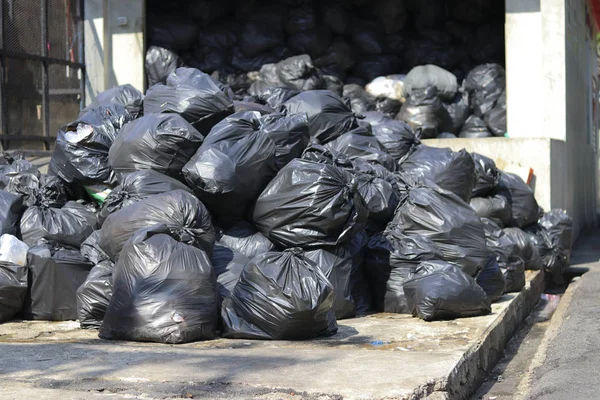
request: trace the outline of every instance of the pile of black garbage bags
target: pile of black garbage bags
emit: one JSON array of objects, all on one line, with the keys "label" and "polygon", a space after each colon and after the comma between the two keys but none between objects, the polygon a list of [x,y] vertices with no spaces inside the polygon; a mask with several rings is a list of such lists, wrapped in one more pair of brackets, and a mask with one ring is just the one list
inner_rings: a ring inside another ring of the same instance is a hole
[{"label": "pile of black garbage bags", "polygon": [[487,314],[499,296],[525,287],[525,269],[544,270],[552,279],[560,280],[569,262],[572,220],[561,210],[541,211],[529,186],[520,177],[498,170],[491,158],[423,145],[412,126],[374,111],[362,119],[333,91],[271,87],[265,90],[267,103],[235,102],[229,89],[198,69],[180,68],[148,90],[145,96],[128,84],[105,91],[73,121],[59,130],[47,176],[22,157],[0,157],[0,319],[79,320],[83,328],[97,328],[104,339],[181,343],[218,337],[257,339],[305,339],[337,333],[337,320],[376,311],[412,314],[427,321]]},{"label": "pile of black garbage bags", "polygon": [[506,135],[506,104],[504,66],[504,38],[505,10],[502,2],[491,0],[380,0],[370,1],[308,0],[278,1],[257,0],[191,1],[175,0],[168,2],[154,0],[147,2],[148,47],[144,61],[148,86],[164,82],[177,67],[190,67],[200,69],[231,88],[236,100],[259,99],[265,87],[273,86],[299,90],[331,90],[349,102],[354,112],[378,111],[422,129],[422,138],[445,137],[475,138]]}]

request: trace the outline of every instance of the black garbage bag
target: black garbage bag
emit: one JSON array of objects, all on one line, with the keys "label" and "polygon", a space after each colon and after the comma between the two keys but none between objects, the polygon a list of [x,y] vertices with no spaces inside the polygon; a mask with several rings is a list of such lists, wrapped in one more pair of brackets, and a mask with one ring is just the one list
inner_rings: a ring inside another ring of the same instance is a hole
[{"label": "black garbage bag", "polygon": [[148,24],[148,31],[149,41],[151,44],[171,49],[175,51],[184,51],[190,48],[197,39],[198,33],[198,26],[191,19],[185,18],[177,18],[171,15],[170,18],[164,18],[158,23]]},{"label": "black garbage bag", "polygon": [[510,227],[524,228],[537,222],[539,215],[539,207],[532,189],[517,175],[501,171],[499,183],[495,192],[505,197],[510,205],[511,212]]},{"label": "black garbage bag", "polygon": [[170,228],[171,235],[178,235],[183,238],[191,235],[195,241],[195,245],[210,254],[216,240],[216,234],[209,212],[198,199],[188,192],[181,190],[176,190],[155,195],[127,206],[109,215],[99,231],[97,239],[97,247],[110,257],[113,262],[117,261],[124,244],[136,231],[158,224],[163,224]]},{"label": "black garbage bag", "polygon": [[357,188],[364,201],[369,212],[369,217],[366,230],[370,233],[376,233],[382,231],[393,217],[400,200],[399,196],[392,183],[382,178],[378,177],[373,173],[358,173],[356,177],[358,184]]},{"label": "black garbage bag", "polygon": [[29,280],[29,290],[23,311],[25,319],[57,321],[74,320],[78,319],[76,296],[76,291],[85,281],[93,265],[80,254],[78,250],[52,243],[47,243],[30,247],[28,254]]},{"label": "black garbage bag", "polygon": [[357,127],[357,121],[353,113],[340,97],[331,91],[323,90],[313,90],[300,93],[284,102],[282,106],[287,114],[307,113],[308,118],[310,137],[324,144]]},{"label": "black garbage bag", "polygon": [[495,256],[495,258],[504,276],[505,284],[505,288],[504,292],[517,292],[523,289],[526,283],[525,272],[525,263],[521,249],[518,243],[514,241],[512,236],[507,235],[496,223],[491,220],[486,218],[482,218],[485,234],[487,247]]},{"label": "black garbage bag", "polygon": [[[397,73],[401,69],[402,65],[400,58],[394,55],[364,55],[357,59],[352,69],[352,75],[364,79],[367,83],[380,76],[385,76]],[[347,83],[351,83],[349,80]]]},{"label": "black garbage bag", "polygon": [[386,149],[372,133],[371,128],[369,124],[360,123],[359,127],[355,128],[348,132],[327,143],[325,146],[333,151],[331,152],[342,154],[350,160],[361,159],[368,162],[381,165],[393,173],[396,168],[396,163],[393,157],[388,153]]},{"label": "black garbage bag", "polygon": [[364,121],[369,123],[372,129],[372,133],[394,159],[397,162],[409,152],[419,141],[411,127],[405,122],[393,119],[379,112],[366,112]]},{"label": "black garbage bag", "polygon": [[84,109],[84,113],[88,110],[103,106],[108,106],[115,103],[124,106],[128,113],[137,118],[143,112],[143,94],[130,84],[124,84],[104,91],[98,94],[93,102]]},{"label": "black garbage bag", "polygon": [[429,238],[422,236],[409,236],[405,235],[392,225],[390,229],[372,236],[365,250],[365,270],[375,310],[384,312],[405,313],[410,313],[404,292],[403,283],[422,261],[439,259],[441,255],[437,247]]},{"label": "black garbage bag", "polygon": [[422,65],[413,68],[407,75],[404,82],[404,94],[410,97],[414,91],[423,91],[430,87],[436,87],[439,97],[444,100],[450,101],[457,95],[458,85],[456,76],[450,72],[442,68],[435,65]]},{"label": "black garbage bag", "polygon": [[475,115],[471,115],[465,122],[460,132],[459,137],[464,138],[480,138],[491,137],[492,135],[488,130],[486,123],[480,118]]},{"label": "black garbage bag", "polygon": [[167,113],[146,115],[128,124],[123,128],[111,147],[108,159],[111,167],[121,182],[123,175],[140,170],[154,170],[177,179],[182,179],[181,171],[183,167],[190,159],[201,145],[204,138],[194,127],[178,114]]},{"label": "black garbage bag", "polygon": [[500,171],[493,160],[487,157],[477,153],[470,153],[474,161],[477,175],[477,182],[472,192],[473,197],[484,197],[488,195],[498,186],[500,179]]},{"label": "black garbage bag", "polygon": [[476,282],[485,292],[490,302],[496,301],[498,299],[505,293],[505,278],[495,256],[490,256],[486,265],[476,278]]},{"label": "black garbage bag", "polygon": [[471,107],[475,115],[482,118],[490,112],[505,89],[506,85],[505,71],[499,64],[484,64],[476,67],[471,70],[463,82],[463,86],[465,90],[469,95]]},{"label": "black garbage bag", "polygon": [[280,26],[270,26],[264,22],[254,21],[248,21],[243,27],[238,42],[242,53],[247,57],[254,57],[285,44],[285,38]]},{"label": "black garbage bag", "polygon": [[423,145],[413,147],[413,151],[406,156],[405,159],[400,161],[399,170],[418,179],[426,179],[436,184],[441,188],[453,192],[463,200],[469,203],[471,197],[472,191],[476,183],[477,178],[474,161],[470,154],[463,149],[459,152],[455,152],[448,148],[436,148]]},{"label": "black garbage bag", "polygon": [[177,68],[167,79],[166,84],[157,84],[148,89],[144,102],[144,115],[163,113],[178,113],[203,135],[207,135],[210,130],[214,125],[233,112],[233,104],[231,100],[215,83],[210,76],[198,70],[191,68]]},{"label": "black garbage bag", "polygon": [[345,84],[343,88],[342,96],[343,100],[350,104],[352,111],[357,114],[362,114],[368,111],[373,111],[375,106],[376,97],[368,93],[361,85],[355,84]]},{"label": "black garbage bag", "polygon": [[555,209],[541,216],[538,224],[528,228],[528,236],[532,239],[542,259],[542,263],[548,280],[556,284],[562,285],[565,281],[564,274],[570,263],[570,258],[572,238],[572,229],[573,221],[564,210]]},{"label": "black garbage bag", "polygon": [[310,7],[295,7],[288,10],[287,19],[284,24],[284,28],[287,34],[293,34],[306,31],[314,30],[317,26],[316,16],[313,9]]},{"label": "black garbage bag", "polygon": [[341,96],[343,92],[343,88],[344,84],[341,79],[336,76],[332,75],[323,75],[323,78],[325,82],[325,88],[328,90],[333,92],[339,96]]},{"label": "black garbage bag", "polygon": [[506,104],[506,91],[504,90],[496,102],[495,106],[485,115],[485,121],[488,127],[490,132],[495,136],[503,137],[507,130],[507,119],[506,115],[507,111]]},{"label": "black garbage bag", "polygon": [[265,115],[273,113],[275,111],[271,107],[261,104],[253,102],[247,101],[241,101],[233,100],[234,109],[235,113],[253,111],[259,112],[261,115]]},{"label": "black garbage bag", "polygon": [[451,101],[443,102],[443,106],[448,114],[448,124],[445,128],[450,132],[455,134],[459,134],[465,123],[471,114],[468,95],[460,90]]},{"label": "black garbage bag", "polygon": [[300,159],[295,159],[282,169],[261,194],[256,202],[253,215],[253,220],[257,228],[275,244],[284,248],[295,247],[314,248],[314,247],[339,245],[347,241],[366,226],[368,214],[364,201],[358,192],[356,180],[352,174],[333,165],[323,164]]},{"label": "black garbage bag", "polygon": [[332,41],[331,32],[326,26],[319,26],[317,29],[298,33],[288,36],[287,44],[294,53],[307,54],[313,57],[318,57],[326,53]]},{"label": "black garbage bag", "polygon": [[310,339],[323,335],[332,335],[338,332],[334,309],[335,295],[334,289],[324,274],[315,263],[302,254],[297,248],[282,252],[269,252],[255,257],[244,269],[230,297],[225,300],[222,306],[221,313],[224,324],[223,337],[230,338],[288,340],[297,340]]},{"label": "black garbage bag", "polygon": [[329,246],[308,251],[304,255],[316,263],[332,285],[335,292],[335,300],[334,307],[336,319],[352,318],[359,312],[365,313],[370,305],[370,298],[364,275],[363,250],[368,240],[368,235],[363,231],[354,236],[348,243],[340,246]]},{"label": "black garbage bag", "polygon": [[183,66],[183,62],[177,54],[170,50],[162,47],[152,46],[148,48],[145,57],[145,67],[148,83],[148,87],[151,87],[158,83],[166,83],[167,77],[178,68]]},{"label": "black garbage bag", "polygon": [[220,300],[221,303],[225,298],[230,296],[234,289],[245,266],[250,262],[251,259],[225,245],[218,243],[216,243],[211,258],[211,262],[213,266],[217,280],[217,284]]},{"label": "black garbage bag", "polygon": [[491,312],[490,301],[485,292],[474,279],[455,266],[439,261],[428,261],[420,264],[415,271],[404,282],[403,286],[409,308],[413,315],[427,321],[471,317],[489,314]]},{"label": "black garbage bag", "polygon": [[91,262],[95,265],[97,265],[104,261],[110,261],[110,257],[99,247],[99,239],[100,231],[96,230],[81,244],[80,251],[81,255]]},{"label": "black garbage bag", "polygon": [[287,88],[277,87],[268,88],[260,94],[259,98],[272,108],[277,108],[283,104],[286,101],[300,93],[299,91]]},{"label": "black garbage bag", "polygon": [[79,248],[81,244],[85,241],[96,228],[98,223],[95,213],[87,207],[77,202],[71,201],[61,208],[49,208],[42,206],[36,206],[28,208],[24,213],[21,219],[20,228],[23,242],[30,246],[37,244],[40,240],[51,241],[55,241],[63,245]]},{"label": "black garbage bag", "polygon": [[404,27],[408,19],[408,13],[404,2],[399,2],[395,0],[376,0],[372,6],[371,12],[373,13],[380,25],[387,34],[398,32]]},{"label": "black garbage bag", "polygon": [[77,315],[81,328],[88,329],[96,329],[100,327],[112,295],[113,286],[112,279],[112,275],[114,268],[114,264],[110,261],[102,261],[91,269],[84,283],[76,290]]},{"label": "black garbage bag", "polygon": [[32,163],[25,159],[19,154],[13,157],[5,152],[0,169],[0,189],[15,194],[20,195],[23,199],[23,203],[27,205],[31,202],[29,199],[40,186],[41,174],[39,170]]},{"label": "black garbage bag", "polygon": [[324,54],[321,55],[314,60],[314,65],[322,70],[337,76],[344,75],[356,62],[356,49],[341,38],[336,38]]},{"label": "black garbage bag", "polygon": [[125,175],[120,185],[115,187],[106,198],[98,215],[99,220],[101,224],[111,214],[129,205],[137,202],[154,195],[169,192],[175,190],[183,190],[192,193],[191,189],[179,181],[161,173],[151,169],[147,169]]},{"label": "black garbage bag", "polygon": [[170,236],[170,230],[165,226],[159,225],[138,231],[125,245],[113,272],[113,292],[98,335],[103,339],[143,341],[166,343],[185,343],[197,340],[213,339],[216,335],[218,316],[218,296],[216,278],[209,257],[206,252],[190,244],[179,241],[180,237],[174,238]]},{"label": "black garbage bag", "polygon": [[541,270],[543,267],[543,262],[538,249],[527,234],[527,233],[518,228],[506,228],[502,230],[519,249],[519,253],[524,262],[525,269],[530,270]]},{"label": "black garbage bag", "polygon": [[3,190],[0,190],[0,235],[5,234],[9,234],[16,236],[19,229],[19,225],[23,208],[22,199],[21,197]]},{"label": "black garbage bag", "polygon": [[321,9],[320,12],[322,16],[322,20],[325,25],[329,26],[332,31],[336,34],[341,35],[348,33],[348,30],[351,25],[350,9],[351,5],[350,3],[334,2],[319,2],[318,4]]},{"label": "black garbage bag", "polygon": [[7,262],[0,262],[0,322],[5,322],[11,319],[22,311],[26,297],[28,288],[28,268]]},{"label": "black garbage bag", "polygon": [[279,46],[268,52],[260,54],[254,57],[246,57],[240,48],[236,46],[232,49],[231,66],[242,71],[255,71],[260,70],[263,65],[276,63],[284,59],[293,55],[293,54],[287,47]]},{"label": "black garbage bag", "polygon": [[314,67],[311,57],[306,54],[296,56],[292,56],[275,64],[267,64],[262,66],[259,73],[260,79],[266,88],[271,87],[283,87],[300,91],[312,90],[325,88],[325,82],[319,70]]},{"label": "black garbage bag", "polygon": [[449,132],[442,132],[436,137],[439,139],[455,139],[458,137],[454,134]]},{"label": "black garbage bag", "polygon": [[69,183],[77,182],[84,184],[110,183],[114,182],[114,176],[110,168],[108,160],[109,149],[123,126],[134,119],[124,106],[115,103],[108,106],[101,106],[81,113],[77,120],[66,125],[58,131],[56,143],[49,166],[49,174],[54,175]]},{"label": "black garbage bag", "polygon": [[208,208],[220,218],[229,221],[243,218],[248,208],[258,197],[264,188],[276,174],[279,168],[292,159],[300,156],[308,142],[308,123],[305,116],[299,115],[282,116],[273,114],[263,117],[254,111],[235,114],[218,123],[211,131],[204,143],[183,169],[185,179]]},{"label": "black garbage bag", "polygon": [[420,138],[425,139],[436,137],[448,123],[449,117],[438,95],[436,87],[431,87],[424,89],[415,89],[402,107],[396,118],[406,122],[415,130],[420,129]]},{"label": "black garbage bag", "polygon": [[370,55],[380,55],[384,53],[386,43],[385,34],[375,22],[366,20],[362,20],[355,18],[352,22],[352,43],[361,54]]},{"label": "black garbage bag", "polygon": [[391,118],[393,118],[399,113],[401,109],[402,103],[398,100],[387,98],[378,98],[375,103],[375,110],[382,113]]},{"label": "black garbage bag", "polygon": [[59,208],[63,207],[69,200],[75,198],[75,196],[69,185],[56,176],[44,175],[39,180],[39,186],[34,185],[29,188],[32,190],[21,190],[23,199],[23,203],[25,207],[41,206]]},{"label": "black garbage bag", "polygon": [[482,222],[470,206],[453,193],[437,187],[429,187],[419,184],[411,187],[406,198],[402,201],[392,222],[401,229],[402,233],[409,236],[420,235],[431,239],[441,252],[443,260],[462,269],[465,273],[471,276],[476,276],[485,265],[489,255],[486,244]]},{"label": "black garbage bag", "polygon": [[276,250],[274,245],[270,241],[270,240],[261,233],[250,223],[246,221],[242,221],[224,230],[218,242],[241,254],[251,259],[258,255],[271,251]]},{"label": "black garbage bag", "polygon": [[492,197],[473,197],[470,202],[471,207],[473,208],[478,216],[482,218],[488,218],[492,220],[497,224],[502,227],[509,225],[510,221],[510,207],[506,198],[501,195],[496,195]]}]

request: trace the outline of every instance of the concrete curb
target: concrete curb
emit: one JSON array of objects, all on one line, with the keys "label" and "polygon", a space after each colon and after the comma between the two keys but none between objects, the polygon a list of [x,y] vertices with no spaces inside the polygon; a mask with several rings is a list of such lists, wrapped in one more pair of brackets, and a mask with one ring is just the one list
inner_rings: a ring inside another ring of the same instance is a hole
[{"label": "concrete curb", "polygon": [[500,314],[496,320],[484,333],[479,341],[466,351],[464,355],[446,377],[440,378],[427,385],[417,388],[408,399],[413,400],[426,398],[431,400],[444,399],[467,399],[483,382],[486,376],[501,358],[506,345],[518,329],[521,324],[532,311],[538,302],[545,286],[543,273],[538,273],[530,280],[522,291],[518,293],[510,305]]}]

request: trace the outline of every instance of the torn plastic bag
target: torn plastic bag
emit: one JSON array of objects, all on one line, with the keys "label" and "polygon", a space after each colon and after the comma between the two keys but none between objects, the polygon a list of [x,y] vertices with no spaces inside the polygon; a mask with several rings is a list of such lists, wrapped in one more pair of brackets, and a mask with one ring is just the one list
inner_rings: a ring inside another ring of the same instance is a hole
[{"label": "torn plastic bag", "polygon": [[511,217],[510,226],[515,227],[524,228],[537,222],[539,215],[539,207],[532,189],[517,175],[501,171],[499,183],[495,192],[505,197],[508,201],[511,211]]},{"label": "torn plastic bag", "polygon": [[424,90],[430,87],[434,87],[438,90],[438,95],[443,99],[448,101],[453,99],[457,93],[458,89],[458,85],[456,76],[450,72],[442,68],[435,65],[422,65],[413,68],[407,75],[404,81],[404,93],[410,97],[414,90]]},{"label": "torn plastic bag", "polygon": [[411,127],[405,122],[393,119],[379,112],[366,112],[364,121],[370,124],[372,129],[372,133],[394,159],[397,162],[409,152],[411,148],[418,144],[419,141]]},{"label": "torn plastic bag", "polygon": [[368,211],[357,189],[357,182],[351,173],[332,165],[322,164],[300,159],[295,159],[282,169],[261,194],[255,204],[253,220],[257,228],[275,244],[284,247],[307,247],[332,246],[344,243],[365,227],[368,216]]},{"label": "torn plastic bag", "polygon": [[455,152],[448,148],[435,148],[424,145],[420,145],[413,148],[413,151],[407,155],[405,159],[400,161],[399,170],[417,179],[426,179],[436,184],[441,188],[453,192],[463,200],[469,203],[472,192],[477,180],[474,162],[470,154],[463,149],[459,152]]},{"label": "torn plastic bag", "polygon": [[257,198],[272,178],[276,175],[279,165],[294,157],[300,156],[308,140],[308,126],[305,118],[298,119],[291,115],[289,121],[282,116],[276,117],[272,115],[261,117],[257,112],[246,112],[235,114],[218,123],[211,131],[204,143],[183,169],[185,179],[201,199],[218,217],[229,221],[243,218],[248,208]]},{"label": "torn plastic bag", "polygon": [[124,106],[127,111],[136,119],[143,112],[143,94],[130,84],[125,84],[123,85],[117,86],[97,94],[97,95],[93,102],[85,108],[83,112],[102,106],[108,106],[115,103]]},{"label": "torn plastic bag", "polygon": [[500,171],[493,160],[487,157],[477,153],[470,153],[474,161],[477,175],[477,182],[472,192],[473,197],[484,197],[490,194],[491,191],[497,187],[500,180]]},{"label": "torn plastic bag", "polygon": [[5,261],[0,261],[0,322],[7,322],[22,311],[26,297],[28,288],[28,268]]},{"label": "torn plastic bag", "polygon": [[251,259],[225,245],[217,243],[214,248],[211,260],[217,279],[217,285],[221,303],[225,298],[230,296],[245,266],[250,262]]},{"label": "torn plastic bag", "polygon": [[144,115],[163,113],[178,113],[201,133],[206,136],[214,125],[233,112],[233,104],[231,100],[215,83],[210,76],[198,70],[191,68],[178,68],[168,77],[166,85],[157,84],[148,89],[144,102]]},{"label": "torn plastic bag", "polygon": [[385,228],[388,223],[394,216],[394,212],[400,201],[399,196],[394,187],[390,182],[378,177],[374,174],[358,173],[356,177],[358,184],[357,188],[364,201],[369,212],[367,231],[371,233],[381,232]]},{"label": "torn plastic bag", "polygon": [[480,138],[491,137],[492,135],[488,130],[485,122],[480,118],[474,115],[470,115],[465,122],[460,132],[459,137],[464,138]]},{"label": "torn plastic bag", "polygon": [[80,254],[78,250],[64,247],[55,243],[46,243],[29,248],[28,263],[30,277],[29,286],[30,290],[24,306],[24,319],[56,321],[73,320],[78,319],[76,299],[76,291],[85,281],[93,265]]},{"label": "torn plastic bag", "polygon": [[322,145],[357,127],[357,120],[352,112],[339,96],[330,91],[324,90],[313,90],[300,93],[284,102],[282,106],[288,115],[291,114],[306,113],[308,117],[309,130],[311,138],[318,140]]},{"label": "torn plastic bag", "polygon": [[406,122],[415,130],[420,129],[420,138],[424,139],[435,138],[440,131],[448,124],[449,117],[438,95],[436,87],[430,87],[425,89],[415,89],[402,107],[396,118]]},{"label": "torn plastic bag", "polygon": [[350,131],[343,134],[325,145],[335,153],[340,153],[352,161],[356,159],[361,159],[368,162],[381,165],[393,173],[396,168],[396,163],[393,157],[389,154],[385,148],[371,132],[371,128],[369,124],[364,123],[360,123],[358,127]]},{"label": "torn plastic bag", "polygon": [[177,179],[182,179],[181,171],[183,167],[190,159],[201,145],[204,138],[192,125],[178,114],[153,114],[142,117],[126,125],[115,140],[109,152],[109,163],[121,182],[123,175],[137,171],[151,169]]},{"label": "torn plastic bag", "polygon": [[525,269],[530,270],[541,270],[543,267],[543,262],[538,249],[525,232],[518,228],[506,228],[502,230],[510,239],[513,243],[517,245],[520,251],[520,254],[525,264]]},{"label": "torn plastic bag", "polygon": [[27,258],[28,246],[23,242],[14,236],[10,234],[2,234],[0,237],[0,262],[6,262],[17,265],[22,266],[27,266]]},{"label": "torn plastic bag", "polygon": [[66,125],[58,131],[56,143],[49,166],[49,174],[57,176],[68,183],[77,182],[84,184],[106,183],[110,184],[115,180],[109,165],[108,158],[109,149],[123,126],[134,119],[124,106],[115,103],[108,106],[103,106],[85,111],[80,114],[77,120]]},{"label": "torn plastic bag", "polygon": [[503,137],[507,130],[507,123],[506,114],[507,110],[506,105],[506,90],[504,90],[496,102],[495,106],[485,115],[485,121],[488,127],[490,132],[495,136]]},{"label": "torn plastic bag", "polygon": [[496,195],[493,197],[473,197],[470,202],[471,207],[473,208],[478,216],[482,218],[489,218],[502,227],[509,225],[510,221],[510,207],[506,198],[501,195]]},{"label": "torn plastic bag", "polygon": [[96,329],[100,327],[112,295],[113,285],[112,280],[112,276],[114,265],[111,261],[102,261],[91,269],[84,283],[76,291],[77,314],[81,328],[88,329]]},{"label": "torn plastic bag", "polygon": [[457,266],[470,276],[476,276],[487,262],[488,254],[482,222],[471,207],[452,192],[436,187],[428,187],[420,184],[410,187],[408,194],[396,211],[393,223],[401,229],[404,234],[409,236],[418,235],[424,236],[432,240],[439,249],[443,257],[442,260]]},{"label": "torn plastic bag", "polygon": [[476,282],[474,278],[466,274],[455,266],[439,261],[428,261],[420,264],[415,271],[405,281],[403,285],[408,305],[413,315],[427,321],[471,317],[489,314],[491,312],[490,301],[485,292]]},{"label": "torn plastic bag", "polygon": [[[330,246],[308,251],[303,255],[315,262],[328,279],[334,288],[335,294],[334,310],[335,310],[336,319],[353,318],[357,312],[366,312],[369,307],[370,299],[365,297],[369,293],[362,293],[363,288],[359,286],[366,286],[366,282],[364,278],[363,255],[363,250],[368,240],[368,236],[365,232],[361,232],[356,235],[347,243],[341,246],[333,247]],[[359,283],[358,278],[364,279]]]},{"label": "torn plastic bag", "polygon": [[490,301],[493,302],[500,298],[505,293],[505,281],[503,273],[495,257],[491,256],[488,260],[488,262],[481,272],[477,275],[476,282],[485,292]]},{"label": "torn plastic bag", "polygon": [[468,96],[467,94],[459,91],[451,101],[443,102],[443,106],[448,114],[448,124],[445,128],[452,133],[456,134],[460,133],[463,126],[468,119],[471,113]]},{"label": "torn plastic bag", "polygon": [[212,223],[210,215],[202,203],[194,195],[182,190],[175,190],[170,192],[155,195],[125,207],[120,210],[109,215],[99,231],[97,239],[97,247],[110,257],[113,262],[117,261],[124,244],[136,231],[158,224],[163,224],[169,227],[172,235],[178,235],[182,237],[192,236],[195,241],[195,246],[200,248],[210,254],[216,240],[216,233]]},{"label": "torn plastic bag", "polygon": [[505,71],[499,64],[484,64],[476,67],[471,70],[463,82],[463,86],[465,90],[469,95],[471,107],[475,115],[482,118],[491,111],[499,98],[505,89],[506,85]]},{"label": "torn plastic bag", "polygon": [[237,252],[238,252],[251,259],[258,255],[275,250],[275,246],[261,233],[250,223],[246,221],[242,221],[229,228],[224,229],[220,238],[219,242]]},{"label": "torn plastic bag", "polygon": [[422,261],[438,259],[441,255],[435,244],[425,236],[406,236],[397,229],[393,227],[373,236],[368,243],[365,253],[365,270],[373,301],[374,308],[378,311],[400,313],[410,313],[404,292],[403,283]]},{"label": "torn plastic bag", "polygon": [[222,306],[221,315],[224,322],[223,336],[227,338],[286,340],[302,340],[324,335],[330,336],[338,332],[334,309],[335,295],[334,289],[326,277],[316,264],[305,256],[297,249],[291,249],[283,252],[269,252],[256,257],[245,267],[230,297],[225,300]]},{"label": "torn plastic bag", "polygon": [[17,235],[19,228],[19,224],[23,208],[22,199],[21,197],[3,190],[0,190],[0,234],[6,234]]},{"label": "torn plastic bag", "polygon": [[168,49],[157,46],[151,46],[147,51],[145,57],[145,68],[148,81],[148,87],[151,87],[158,83],[166,83],[167,77],[178,68],[183,66],[183,62],[177,54]]},{"label": "torn plastic bag", "polygon": [[138,231],[125,245],[113,273],[113,293],[98,334],[102,339],[144,341],[175,344],[215,338],[218,319],[218,295],[215,274],[209,258],[205,251],[193,246],[194,240],[190,235],[185,242],[180,242],[181,237],[172,238],[170,229],[162,224]]},{"label": "torn plastic bag", "polygon": [[178,189],[193,193],[187,186],[175,179],[151,169],[147,169],[125,175],[120,185],[113,189],[104,202],[98,217],[101,224],[111,214],[129,205],[137,202],[154,195],[169,192]]},{"label": "torn plastic bag", "polygon": [[36,244],[41,240],[50,241],[55,241],[63,245],[79,248],[81,244],[85,241],[96,228],[98,223],[95,213],[87,207],[77,202],[71,201],[61,208],[48,208],[41,206],[36,206],[28,208],[23,215],[20,224],[20,228],[22,239],[27,245],[32,246]]}]

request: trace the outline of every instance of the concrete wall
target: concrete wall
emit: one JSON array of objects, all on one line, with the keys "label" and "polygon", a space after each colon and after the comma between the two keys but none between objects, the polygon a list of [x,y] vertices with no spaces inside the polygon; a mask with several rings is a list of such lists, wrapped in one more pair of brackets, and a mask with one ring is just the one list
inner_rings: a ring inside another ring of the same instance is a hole
[{"label": "concrete wall", "polygon": [[130,83],[143,92],[144,87],[144,65],[145,45],[144,41],[145,19],[145,0],[84,0],[85,22],[84,26],[86,65],[87,69],[86,78],[86,104],[92,102],[98,93],[109,88],[123,84]]}]

